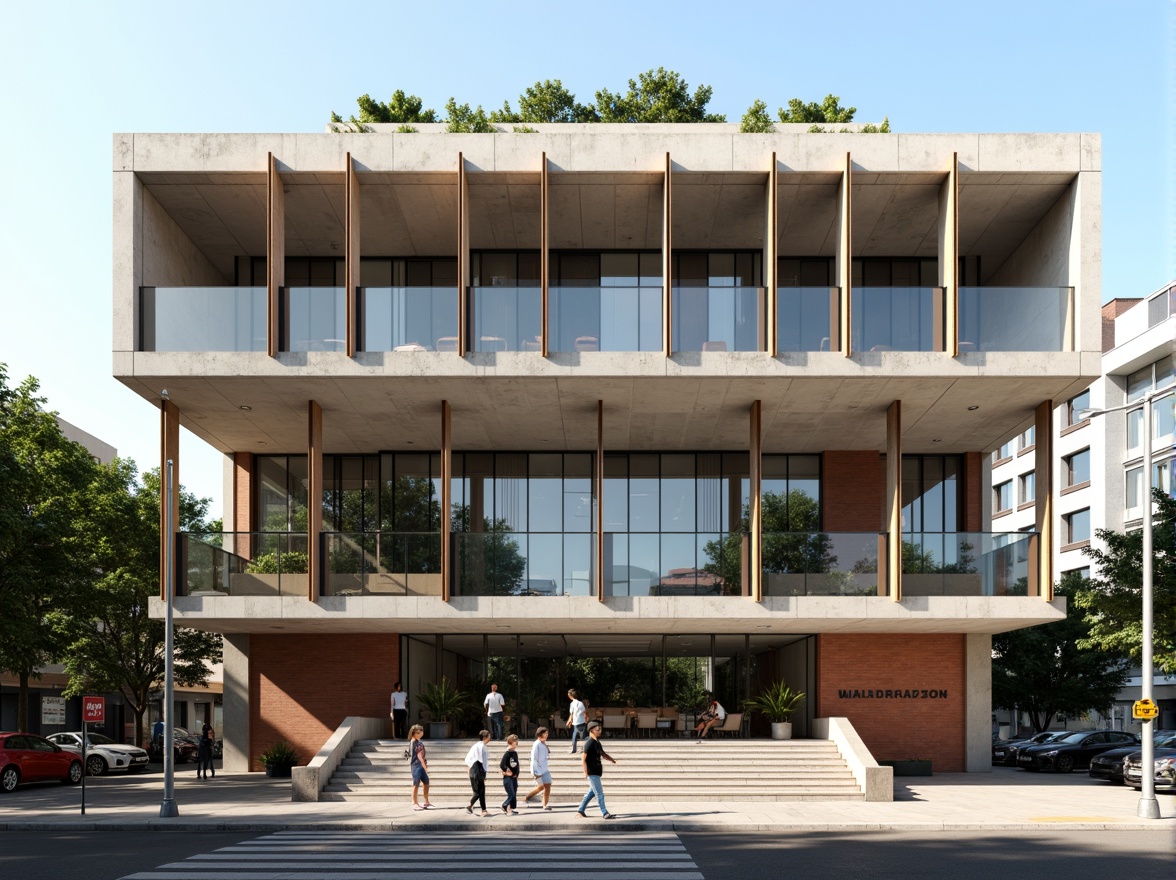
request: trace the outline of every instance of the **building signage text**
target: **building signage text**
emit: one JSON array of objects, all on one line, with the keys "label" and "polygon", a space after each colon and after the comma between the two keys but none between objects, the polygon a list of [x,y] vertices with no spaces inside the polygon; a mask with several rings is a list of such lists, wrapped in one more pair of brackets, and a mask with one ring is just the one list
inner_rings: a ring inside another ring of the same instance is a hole
[{"label": "building signage text", "polygon": [[838,698],[843,699],[948,699],[948,690],[943,689],[838,689]]}]

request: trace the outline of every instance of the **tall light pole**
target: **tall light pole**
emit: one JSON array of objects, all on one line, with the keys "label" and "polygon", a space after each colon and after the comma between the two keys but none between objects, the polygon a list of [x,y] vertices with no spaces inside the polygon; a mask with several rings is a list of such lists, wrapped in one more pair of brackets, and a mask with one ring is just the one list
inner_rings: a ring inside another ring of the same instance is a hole
[{"label": "tall light pole", "polygon": [[164,720],[164,793],[159,814],[161,818],[177,817],[179,813],[174,796],[174,724],[172,719],[174,699],[173,656],[174,547],[173,500],[174,495],[173,474],[173,459],[166,459],[165,519],[164,552],[166,617],[165,632],[165,647]]},{"label": "tall light pole", "polygon": [[[1153,702],[1154,669],[1153,664],[1153,563],[1152,516],[1152,400],[1161,392],[1154,390],[1143,397],[1143,463],[1142,573],[1142,638],[1141,699]],[[1159,819],[1161,815],[1155,794],[1153,718],[1142,719],[1141,732],[1142,746],[1141,793],[1136,815],[1141,818]],[[1135,408],[1136,403],[1132,402],[1121,406],[1101,410],[1088,409],[1079,413],[1079,417],[1091,417]]]}]

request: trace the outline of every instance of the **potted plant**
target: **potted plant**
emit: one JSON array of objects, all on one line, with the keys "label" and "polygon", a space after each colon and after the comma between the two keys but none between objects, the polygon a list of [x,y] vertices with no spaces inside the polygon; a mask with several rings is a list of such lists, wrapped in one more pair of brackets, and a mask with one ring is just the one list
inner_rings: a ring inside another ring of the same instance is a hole
[{"label": "potted plant", "polygon": [[791,715],[805,698],[805,694],[793,691],[783,680],[768,685],[758,696],[745,702],[747,710],[760,712],[767,717],[771,724],[773,739],[791,739],[792,734]]},{"label": "potted plant", "polygon": [[430,684],[418,697],[419,703],[429,712],[428,738],[449,738],[451,731],[451,724],[470,704],[469,694],[457,688],[443,676],[439,682]]},{"label": "potted plant", "polygon": [[265,767],[267,777],[286,778],[291,777],[291,768],[299,763],[297,755],[292,745],[283,738],[274,742],[262,752],[259,758]]}]

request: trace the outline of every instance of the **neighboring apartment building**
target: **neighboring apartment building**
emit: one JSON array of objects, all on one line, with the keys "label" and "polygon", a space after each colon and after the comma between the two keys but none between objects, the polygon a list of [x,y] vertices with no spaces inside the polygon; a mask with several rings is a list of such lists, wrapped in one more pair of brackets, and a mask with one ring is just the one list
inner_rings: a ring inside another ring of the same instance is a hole
[{"label": "neighboring apartment building", "polygon": [[[1176,283],[1165,285],[1144,299],[1114,299],[1103,306],[1102,376],[1088,389],[1058,405],[1055,411],[1053,481],[1059,489],[1056,511],[1058,536],[1054,569],[1059,577],[1070,571],[1089,577],[1093,566],[1084,550],[1091,546],[1106,549],[1095,533],[1099,530],[1123,531],[1142,528],[1143,474],[1143,398],[1152,391],[1172,391],[1153,399],[1152,450],[1153,485],[1171,495],[1176,443],[1173,427],[1176,395]],[[1033,505],[1036,464],[1033,458],[1034,429],[1031,425],[1022,434],[1004,443],[992,456],[990,506],[992,527],[1010,531],[1034,529]],[[1176,728],[1176,678],[1155,676],[1156,696],[1162,710],[1160,728]],[[1139,727],[1130,716],[1130,704],[1139,694],[1139,670],[1135,670],[1134,685],[1122,693],[1112,719],[1118,727]],[[1083,409],[1103,410],[1127,405],[1139,401],[1140,406],[1085,419],[1079,417]]]},{"label": "neighboring apartment building", "polygon": [[[1100,142],[1091,134],[819,134],[782,126],[779,134],[742,135],[734,125],[540,125],[537,132],[455,135],[429,125],[414,133],[231,135],[116,135],[114,149],[114,375],[161,411],[162,454],[181,470],[180,422],[226,454],[225,534],[177,538],[177,622],[225,633],[225,767],[257,768],[257,754],[278,735],[313,753],[346,715],[385,716],[392,682],[404,679],[411,699],[442,674],[463,684],[494,675],[518,712],[562,706],[569,659],[601,658],[646,669],[633,704],[666,706],[675,658],[695,658],[728,708],[778,677],[809,694],[796,732],[823,716],[847,716],[879,759],[930,755],[942,771],[989,769],[992,633],[1061,619],[1065,602],[1052,599],[1053,491],[1038,484],[1033,534],[985,532],[986,455],[1031,420],[1052,440],[1054,407],[1097,379],[1100,348]],[[589,694],[595,707],[627,696]]]}]

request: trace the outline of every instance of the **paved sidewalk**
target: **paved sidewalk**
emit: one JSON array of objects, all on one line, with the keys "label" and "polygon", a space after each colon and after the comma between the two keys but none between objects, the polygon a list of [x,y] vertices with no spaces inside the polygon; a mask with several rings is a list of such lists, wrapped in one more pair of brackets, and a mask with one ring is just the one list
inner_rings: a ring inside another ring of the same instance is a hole
[{"label": "paved sidewalk", "polygon": [[[1032,774],[1010,768],[995,768],[991,774],[941,774],[928,778],[897,779],[893,803],[839,802],[754,802],[724,801],[705,804],[634,802],[608,798],[609,809],[621,816],[609,829],[693,831],[858,831],[881,830],[922,831],[953,830],[1134,829],[1176,834],[1176,795],[1158,794],[1163,819],[1147,821],[1135,817],[1139,794],[1130,788],[1089,779],[1084,773],[1065,776]],[[180,815],[172,819],[158,818],[163,788],[162,772],[135,777],[111,776],[87,780],[87,815],[80,815],[80,789],[56,784],[26,786],[0,797],[0,830],[147,830],[182,831],[232,830],[264,832],[312,829],[380,830],[399,829],[488,830],[565,830],[571,827],[601,826],[600,810],[593,804],[586,820],[574,812],[585,787],[582,779],[556,778],[553,794],[553,812],[522,806],[517,817],[495,812],[488,819],[466,814],[463,802],[439,804],[433,810],[413,812],[408,789],[396,802],[291,803],[289,781],[269,779],[262,774],[219,773],[213,781],[198,781],[187,767],[176,778],[176,801]],[[500,789],[488,785],[488,805],[495,811],[501,799]]]}]

